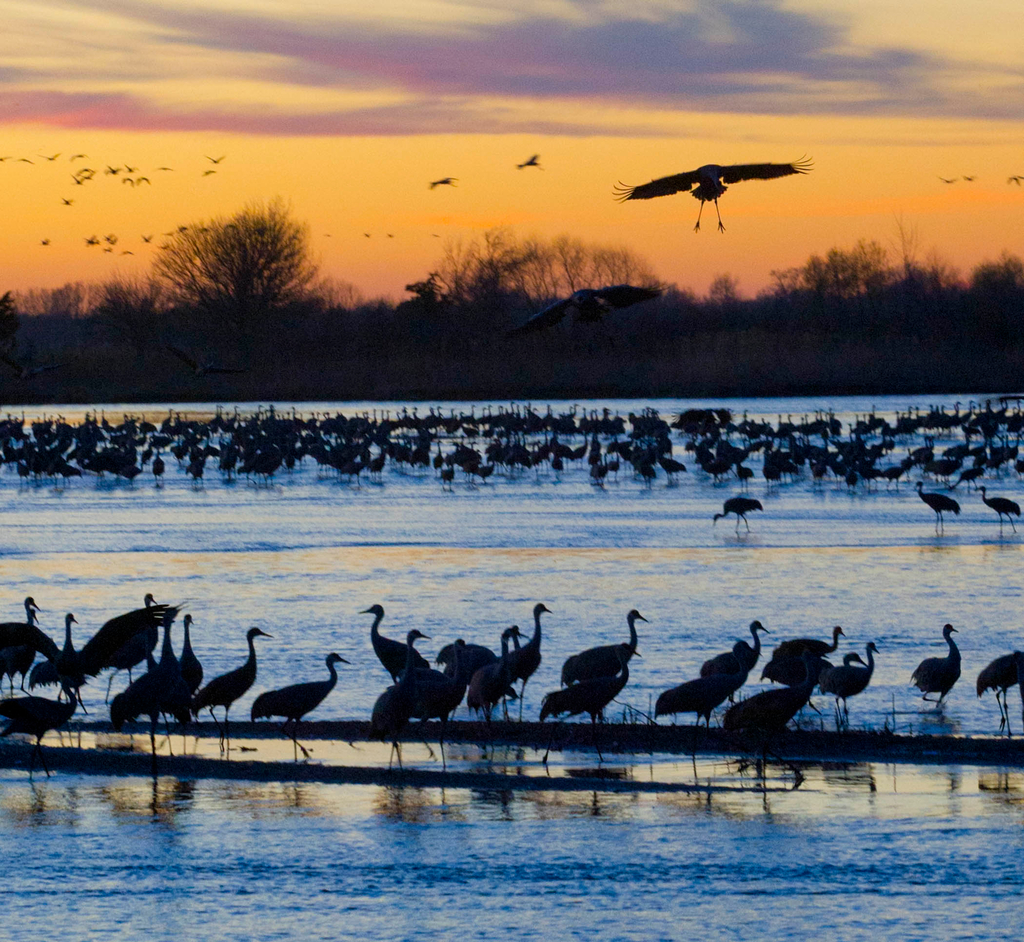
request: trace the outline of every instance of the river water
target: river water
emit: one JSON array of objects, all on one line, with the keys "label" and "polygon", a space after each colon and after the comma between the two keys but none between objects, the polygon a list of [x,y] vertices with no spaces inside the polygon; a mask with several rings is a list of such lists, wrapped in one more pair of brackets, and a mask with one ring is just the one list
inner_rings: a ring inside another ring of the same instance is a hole
[{"label": "river water", "polygon": [[[875,640],[879,650],[872,686],[849,704],[851,726],[917,732],[995,735],[999,718],[991,692],[978,699],[973,680],[992,658],[1024,646],[1024,529],[1001,528],[978,494],[957,489],[963,512],[937,534],[934,515],[906,482],[897,489],[812,485],[809,475],[768,490],[756,460],[748,493],[765,505],[746,529],[711,517],[739,486],[713,483],[685,453],[677,432],[674,452],[690,469],[671,487],[662,474],[649,489],[626,473],[596,489],[582,467],[442,488],[434,475],[385,472],[382,483],[357,486],[319,475],[310,461],[266,488],[208,473],[201,489],[171,465],[164,487],[83,479],[64,489],[21,484],[13,469],[1,474],[3,617],[19,619],[23,596],[34,595],[46,630],[59,638],[65,611],[75,612],[83,640],[110,615],[138,606],[147,591],[194,614],[193,643],[209,677],[243,661],[245,628],[256,624],[275,637],[259,640],[259,678],[232,714],[241,719],[258,691],[327,675],[322,658],[333,649],[351,661],[317,719],[365,718],[388,681],[369,644],[370,604],[385,606],[384,633],[397,638],[414,626],[431,637],[419,645],[428,656],[456,636],[497,648],[501,629],[514,622],[530,634],[534,603],[546,603],[542,665],[525,692],[524,715],[535,720],[543,693],[557,687],[561,661],[583,647],[626,640],[626,612],[636,607],[647,619],[620,706],[646,712],[659,691],[695,676],[703,659],[731,647],[756,617],[772,632],[767,641],[846,630],[839,655]],[[871,764],[808,769],[798,790],[788,770],[773,770],[764,789],[736,761],[701,761],[696,780],[714,785],[701,793],[504,792],[136,779],[0,771],[0,827],[6,859],[7,914],[0,937],[61,934],[74,938],[536,938],[827,937],[888,939],[1004,937],[1021,906],[1024,778],[1018,770]],[[873,409],[892,420],[897,410],[972,398],[747,400],[724,404],[768,420],[832,409],[844,423]],[[940,714],[921,702],[908,678],[921,658],[946,654],[940,631],[947,621],[957,627],[964,673]],[[689,758],[608,756],[609,774],[662,781],[694,776]],[[681,408],[722,403],[611,401],[578,405],[627,413],[652,406],[670,420]],[[990,492],[1024,500],[1024,485],[1011,469],[987,481]],[[558,775],[597,763],[588,752],[556,756]],[[448,756],[457,766],[485,767],[478,747],[458,747]],[[498,752],[491,763],[538,767],[537,755]],[[387,764],[387,750],[368,750],[340,761]],[[808,723],[832,725],[831,705],[820,697]],[[86,705],[102,716],[103,682],[86,688]],[[405,761],[428,769],[440,763],[410,744]],[[317,404],[317,411],[361,412],[381,404]],[[1010,692],[1012,728],[1020,733],[1020,700]],[[109,406],[106,414],[139,413],[139,407]],[[921,441],[900,442],[896,459]],[[937,439],[936,451],[963,438]]]}]

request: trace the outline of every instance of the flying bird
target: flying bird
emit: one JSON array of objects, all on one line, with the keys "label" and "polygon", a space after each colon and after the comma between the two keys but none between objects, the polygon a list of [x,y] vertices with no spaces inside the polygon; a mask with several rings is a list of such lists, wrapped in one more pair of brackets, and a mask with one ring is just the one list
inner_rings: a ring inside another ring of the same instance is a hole
[{"label": "flying bird", "polygon": [[206,159],[210,160],[214,165],[221,163],[225,159],[226,155],[222,155],[221,157],[215,158],[206,155]]},{"label": "flying bird", "polygon": [[458,178],[446,177],[430,182],[427,187],[432,190],[438,186],[445,185],[454,187]]},{"label": "flying bird", "polygon": [[699,200],[701,205],[694,231],[700,231],[700,216],[705,202],[710,201],[714,202],[718,216],[718,230],[725,231],[718,208],[718,200],[726,191],[726,185],[751,180],[768,180],[790,175],[808,173],[813,168],[810,159],[803,158],[791,163],[768,163],[721,166],[713,164],[703,166],[695,170],[657,179],[639,186],[627,186],[620,183],[614,190],[617,200],[646,199],[682,192],[690,192],[693,197]]},{"label": "flying bird", "polygon": [[517,169],[523,169],[527,167],[535,167],[538,169],[543,169],[539,163],[539,154],[534,154],[527,160],[522,163],[516,165]]},{"label": "flying bird", "polygon": [[1007,183],[1014,183],[1020,187],[1023,180],[1024,182],[1024,176],[1020,175],[1012,175],[1007,179]]},{"label": "flying bird", "polygon": [[248,372],[245,368],[220,367],[212,362],[201,363],[180,347],[169,343],[165,345],[167,350],[188,366],[196,376],[203,376],[211,374],[227,374]]},{"label": "flying bird", "polygon": [[943,182],[947,184],[952,184],[957,182],[957,178],[946,178],[939,175],[939,179]]},{"label": "flying bird", "polygon": [[660,296],[662,289],[621,284],[597,289],[580,289],[567,298],[556,302],[534,315],[522,325],[509,331],[505,336],[514,336],[545,329],[559,323],[572,307],[576,310],[575,321],[584,323],[600,321],[605,314],[614,309],[621,309]]}]

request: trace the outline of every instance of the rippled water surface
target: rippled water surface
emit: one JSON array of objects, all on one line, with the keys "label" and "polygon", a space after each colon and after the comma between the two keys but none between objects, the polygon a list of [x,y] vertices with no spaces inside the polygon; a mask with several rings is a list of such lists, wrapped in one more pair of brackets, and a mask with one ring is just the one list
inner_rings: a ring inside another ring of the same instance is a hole
[{"label": "rippled water surface", "polygon": [[[109,616],[139,605],[144,594],[185,604],[196,620],[192,640],[209,676],[238,665],[245,656],[244,630],[256,624],[275,635],[260,644],[258,683],[235,710],[241,718],[258,691],[324,675],[323,656],[334,649],[352,662],[316,718],[365,718],[387,680],[369,645],[370,604],[385,606],[383,632],[397,638],[414,626],[432,637],[420,645],[427,655],[457,636],[497,648],[500,630],[515,621],[529,634],[534,602],[546,603],[542,666],[525,691],[524,714],[536,719],[543,693],[557,686],[562,659],[586,646],[626,640],[625,613],[636,607],[647,619],[621,704],[646,712],[660,690],[695,676],[703,659],[731,647],[756,617],[779,639],[845,628],[847,651],[875,640],[881,653],[871,688],[849,704],[852,726],[994,735],[999,719],[991,694],[977,698],[973,679],[993,657],[1024,646],[1024,533],[1002,528],[976,493],[957,489],[964,510],[937,534],[933,514],[906,482],[897,489],[812,485],[808,475],[768,491],[756,460],[749,493],[765,505],[738,534],[732,519],[711,523],[737,483],[716,485],[696,467],[676,432],[674,453],[691,469],[670,487],[662,474],[650,489],[624,472],[601,489],[591,486],[585,467],[493,478],[444,493],[434,475],[385,472],[383,483],[350,484],[319,475],[310,461],[264,488],[209,472],[201,490],[171,466],[164,488],[86,479],[64,489],[20,484],[12,469],[0,473],[2,615],[18,619],[25,594],[43,606],[42,627],[59,637],[65,611],[74,611],[84,639]],[[828,937],[897,939],[1002,937],[1020,910],[1023,778],[1014,770],[867,765],[808,771],[799,790],[788,770],[776,770],[764,791],[733,762],[697,770],[715,789],[697,794],[505,793],[87,777],[0,772],[0,829],[7,858],[5,933],[53,935],[55,889],[64,886],[62,931],[75,938],[533,938]],[[943,623],[956,625],[965,671],[941,715],[925,709],[908,679],[921,658],[944,655]],[[751,400],[728,405],[771,420],[832,408],[844,422],[872,408],[891,419],[908,401]],[[692,778],[690,760],[615,758],[627,777]],[[990,491],[1024,501],[1024,486],[1011,468],[988,480]],[[623,414],[652,405],[667,419],[691,402],[606,403]],[[102,714],[102,685],[86,690],[86,704]],[[426,750],[409,750],[410,762],[434,767]],[[1014,730],[1020,729],[1020,700],[1010,693]],[[823,717],[812,722],[832,725],[830,704],[818,697]],[[921,441],[900,442],[897,458]],[[560,761],[593,763],[586,753]]]}]

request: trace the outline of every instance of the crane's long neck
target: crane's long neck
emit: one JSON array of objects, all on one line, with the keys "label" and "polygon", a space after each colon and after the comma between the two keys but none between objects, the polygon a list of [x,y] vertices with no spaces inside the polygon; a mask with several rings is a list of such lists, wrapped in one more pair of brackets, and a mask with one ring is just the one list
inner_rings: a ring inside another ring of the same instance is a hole
[{"label": "crane's long neck", "polygon": [[328,692],[333,689],[337,682],[338,678],[338,673],[336,667],[336,662],[332,659],[328,659],[326,662],[329,673],[329,677],[327,689]]},{"label": "crane's long neck", "polygon": [[541,612],[535,612],[534,616],[535,624],[535,631],[530,641],[526,647],[537,649],[540,647],[542,637],[541,618]]},{"label": "crane's long neck", "polygon": [[249,653],[248,658],[244,666],[247,672],[255,675],[257,667],[256,659],[255,638],[254,634],[247,637]]},{"label": "crane's long neck", "polygon": [[502,649],[502,653],[500,661],[500,669],[502,680],[506,685],[510,682],[512,670],[512,660],[509,656],[509,635],[503,634],[501,641]]},{"label": "crane's long neck", "polygon": [[413,684],[414,664],[415,654],[414,639],[408,639],[405,666],[398,684],[401,689],[411,688]]},{"label": "crane's long neck", "polygon": [[638,645],[638,637],[635,625],[636,617],[631,614],[628,618],[628,623],[630,634],[629,646],[631,653],[635,652]]},{"label": "crane's long neck", "polygon": [[953,639],[951,634],[947,634],[946,638],[949,648],[949,657],[954,661],[959,663],[961,659],[961,655],[957,646]]},{"label": "crane's long neck", "polygon": [[63,653],[68,654],[74,653],[74,649],[72,639],[72,631],[71,627],[73,619],[69,613],[66,617],[65,639]]},{"label": "crane's long neck", "polygon": [[169,662],[176,659],[172,648],[170,634],[170,620],[164,622],[164,629],[160,663]]},{"label": "crane's long neck", "polygon": [[759,658],[761,651],[761,644],[760,633],[755,629],[750,629],[753,636],[753,651],[756,657]]},{"label": "crane's long neck", "polygon": [[831,646],[827,649],[829,653],[835,652],[837,650],[839,641],[838,640],[839,636],[840,636],[838,631],[833,631],[833,640]]},{"label": "crane's long neck", "polygon": [[868,677],[870,678],[875,666],[873,649],[869,647],[866,651]]},{"label": "crane's long neck", "polygon": [[191,620],[187,619],[184,624],[183,655],[187,652],[191,652],[192,648],[190,638],[190,632]]},{"label": "crane's long neck", "polygon": [[380,639],[379,628],[383,618],[383,612],[375,615],[374,621],[371,628],[371,641],[375,643]]}]

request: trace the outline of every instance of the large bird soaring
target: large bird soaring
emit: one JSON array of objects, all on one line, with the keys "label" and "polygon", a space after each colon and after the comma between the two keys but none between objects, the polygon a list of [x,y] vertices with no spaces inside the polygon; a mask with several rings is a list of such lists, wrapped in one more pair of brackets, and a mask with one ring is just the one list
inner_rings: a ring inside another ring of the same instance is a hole
[{"label": "large bird soaring", "polygon": [[576,310],[576,322],[584,323],[600,321],[610,310],[625,308],[656,297],[662,293],[662,289],[621,284],[597,289],[579,289],[567,298],[557,301],[534,315],[522,325],[505,334],[510,337],[546,329],[560,322],[572,307]]},{"label": "large bird soaring", "polygon": [[714,164],[705,165],[695,170],[653,180],[643,185],[627,186],[620,183],[614,190],[617,199],[624,201],[634,199],[647,199],[688,191],[701,205],[694,231],[700,230],[700,217],[705,201],[715,202],[719,231],[725,232],[718,208],[718,199],[726,192],[726,185],[751,180],[768,180],[790,175],[810,172],[813,164],[806,157],[791,163],[768,163],[722,166]]}]

